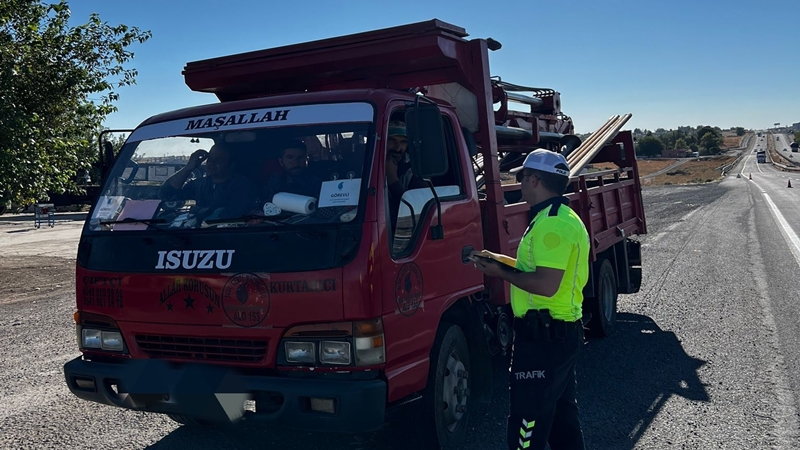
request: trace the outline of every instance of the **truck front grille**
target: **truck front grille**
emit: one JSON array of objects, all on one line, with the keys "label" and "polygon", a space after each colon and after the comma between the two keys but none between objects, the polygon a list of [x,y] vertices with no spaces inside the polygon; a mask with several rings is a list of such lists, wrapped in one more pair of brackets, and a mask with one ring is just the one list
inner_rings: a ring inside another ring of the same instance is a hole
[{"label": "truck front grille", "polygon": [[249,340],[191,337],[152,335],[138,334],[136,340],[138,345],[150,358],[159,359],[172,359],[243,362],[256,363],[264,359],[268,348],[268,340]]}]

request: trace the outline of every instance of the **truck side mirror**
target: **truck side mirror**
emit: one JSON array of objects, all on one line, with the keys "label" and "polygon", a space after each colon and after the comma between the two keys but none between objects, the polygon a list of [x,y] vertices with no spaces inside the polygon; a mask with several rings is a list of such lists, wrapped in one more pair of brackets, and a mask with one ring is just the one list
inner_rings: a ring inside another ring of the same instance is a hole
[{"label": "truck side mirror", "polygon": [[425,104],[412,107],[406,111],[405,118],[407,131],[408,147],[411,157],[412,170],[418,176],[425,179],[446,174],[448,170],[448,161],[444,131],[443,119],[440,111],[436,105]]},{"label": "truck side mirror", "polygon": [[109,171],[112,165],[115,158],[113,150],[113,144],[109,141],[104,141],[103,144],[104,150],[103,161],[102,174],[104,178]]}]

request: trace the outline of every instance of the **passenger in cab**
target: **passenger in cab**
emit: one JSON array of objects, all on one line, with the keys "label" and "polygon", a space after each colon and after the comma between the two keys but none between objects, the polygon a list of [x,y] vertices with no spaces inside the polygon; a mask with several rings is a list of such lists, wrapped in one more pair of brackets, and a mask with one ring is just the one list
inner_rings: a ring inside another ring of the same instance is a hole
[{"label": "passenger in cab", "polygon": [[[179,171],[166,180],[160,191],[161,199],[168,201],[176,201],[195,200],[196,206],[194,213],[205,218],[212,217],[223,217],[228,218],[241,216],[250,212],[256,200],[257,191],[254,183],[246,177],[235,172],[235,164],[230,149],[218,143],[213,145],[209,151],[201,149],[192,153],[187,164]],[[186,182],[193,171],[199,167],[205,160],[206,170],[205,176]]]},{"label": "passenger in cab", "polygon": [[304,141],[294,139],[283,145],[278,160],[282,171],[272,176],[267,182],[264,191],[264,198],[270,202],[276,193],[283,192],[317,198],[319,197],[322,183],[321,179],[308,172],[308,151]]},{"label": "passenger in cab", "polygon": [[389,192],[389,200],[392,226],[395,227],[400,201],[404,192],[410,189],[423,188],[428,187],[424,180],[412,173],[410,161],[410,157],[407,153],[407,139],[405,122],[393,121],[389,125],[387,143],[387,154],[385,166],[387,185]]}]

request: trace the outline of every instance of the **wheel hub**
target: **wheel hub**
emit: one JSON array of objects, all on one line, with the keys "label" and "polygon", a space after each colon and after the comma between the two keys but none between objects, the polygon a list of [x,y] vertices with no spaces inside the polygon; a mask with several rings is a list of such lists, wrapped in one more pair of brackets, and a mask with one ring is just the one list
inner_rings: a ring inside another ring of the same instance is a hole
[{"label": "wheel hub", "polygon": [[468,373],[457,352],[452,352],[448,358],[446,369],[443,381],[443,397],[444,423],[448,430],[452,432],[457,427],[459,422],[467,410],[467,399],[469,395],[468,381]]},{"label": "wheel hub", "polygon": [[511,339],[511,327],[509,319],[507,315],[502,312],[498,317],[497,322],[496,331],[498,342],[503,349],[507,348],[510,343]]}]

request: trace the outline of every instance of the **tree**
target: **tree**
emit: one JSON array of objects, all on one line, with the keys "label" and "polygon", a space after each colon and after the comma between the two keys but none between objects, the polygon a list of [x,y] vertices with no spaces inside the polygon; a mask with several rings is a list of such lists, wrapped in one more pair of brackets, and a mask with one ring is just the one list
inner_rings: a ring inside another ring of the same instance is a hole
[{"label": "tree", "polygon": [[737,137],[738,136],[743,136],[745,133],[745,129],[742,127],[736,127],[735,129]]},{"label": "tree", "polygon": [[800,132],[795,132],[794,135],[794,142],[800,142]]},{"label": "tree", "polygon": [[722,141],[721,138],[714,133],[710,131],[702,135],[700,139],[700,145],[710,154],[715,154],[721,152],[719,147]]},{"label": "tree", "polygon": [[647,156],[656,156],[661,155],[664,149],[663,143],[656,137],[650,134],[639,139],[636,144],[636,153],[640,155]]},{"label": "tree", "polygon": [[97,154],[92,135],[108,115],[116,110],[113,104],[118,99],[117,88],[134,84],[137,71],[123,66],[135,56],[128,48],[135,43],[145,43],[152,33],[123,25],[112,26],[100,20],[98,14],[92,14],[86,24],[72,27],[67,24],[71,14],[66,0],[47,5],[37,0],[4,0],[0,6],[0,129],[0,205],[31,203],[45,198],[48,191],[61,193],[75,186],[76,172],[90,168]]},{"label": "tree", "polygon": [[688,149],[688,145],[684,138],[680,138],[676,140],[674,149]]},{"label": "tree", "polygon": [[721,132],[712,127],[708,126],[698,126],[697,132],[696,135],[701,140],[706,133],[711,133],[716,136],[721,136]]}]

